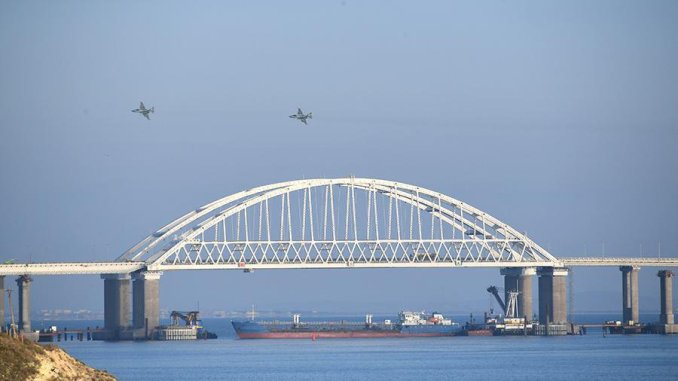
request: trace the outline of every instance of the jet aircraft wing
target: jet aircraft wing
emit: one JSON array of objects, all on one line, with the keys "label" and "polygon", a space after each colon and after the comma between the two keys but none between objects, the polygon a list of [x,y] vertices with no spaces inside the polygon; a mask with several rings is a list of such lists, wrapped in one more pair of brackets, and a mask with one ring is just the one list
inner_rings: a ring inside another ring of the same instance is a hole
[{"label": "jet aircraft wing", "polygon": [[143,102],[140,102],[140,106],[139,109],[143,111],[143,110],[147,110],[146,109],[144,105]]},{"label": "jet aircraft wing", "polygon": [[142,114],[148,119],[149,120],[150,120],[149,113],[147,112]]}]

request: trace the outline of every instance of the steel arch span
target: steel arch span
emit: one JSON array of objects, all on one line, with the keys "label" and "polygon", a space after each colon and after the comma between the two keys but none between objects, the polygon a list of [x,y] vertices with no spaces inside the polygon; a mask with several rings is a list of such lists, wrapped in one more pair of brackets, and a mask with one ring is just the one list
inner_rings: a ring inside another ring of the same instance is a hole
[{"label": "steel arch span", "polygon": [[298,180],[257,187],[228,196],[205,205],[173,221],[147,237],[120,256],[116,261],[145,262],[147,270],[218,269],[311,268],[383,267],[513,267],[562,266],[561,262],[522,233],[484,212],[449,196],[413,185],[377,179],[348,178]]}]

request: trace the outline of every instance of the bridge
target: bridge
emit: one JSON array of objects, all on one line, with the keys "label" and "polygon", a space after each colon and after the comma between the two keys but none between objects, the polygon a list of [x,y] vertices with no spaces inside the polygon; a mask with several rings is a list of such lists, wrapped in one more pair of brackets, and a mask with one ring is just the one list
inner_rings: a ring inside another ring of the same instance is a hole
[{"label": "bridge", "polygon": [[[349,177],[345,178],[297,180],[261,186],[233,194],[202,206],[161,227],[110,262],[0,264],[0,277],[18,274],[20,322],[24,330],[30,330],[29,295],[31,275],[101,274],[104,279],[105,325],[117,338],[134,326],[136,334],[147,338],[159,323],[159,277],[166,271],[191,270],[238,270],[248,272],[267,269],[434,268],[498,268],[505,277],[505,290],[519,292],[518,308],[524,316],[532,316],[532,277],[539,274],[539,316],[542,324],[566,322],[566,278],[569,268],[576,266],[619,266],[623,274],[624,321],[638,321],[638,270],[642,267],[677,267],[678,258],[557,258],[523,233],[483,211],[445,194],[410,184],[376,179]],[[672,307],[664,302],[671,290],[672,271],[660,272],[662,288],[662,320],[673,322]],[[132,286],[133,325],[129,323],[130,282]]]}]

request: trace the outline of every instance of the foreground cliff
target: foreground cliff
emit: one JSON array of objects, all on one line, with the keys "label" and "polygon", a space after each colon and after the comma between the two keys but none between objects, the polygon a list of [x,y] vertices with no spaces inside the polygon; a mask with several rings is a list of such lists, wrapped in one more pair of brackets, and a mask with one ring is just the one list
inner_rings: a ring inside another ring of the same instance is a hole
[{"label": "foreground cliff", "polygon": [[69,355],[59,347],[51,345],[44,346],[28,341],[22,341],[10,338],[5,334],[0,334],[0,380],[10,380],[14,381],[33,380],[66,380],[70,381],[81,380],[115,380],[115,378],[106,372],[91,368]]}]

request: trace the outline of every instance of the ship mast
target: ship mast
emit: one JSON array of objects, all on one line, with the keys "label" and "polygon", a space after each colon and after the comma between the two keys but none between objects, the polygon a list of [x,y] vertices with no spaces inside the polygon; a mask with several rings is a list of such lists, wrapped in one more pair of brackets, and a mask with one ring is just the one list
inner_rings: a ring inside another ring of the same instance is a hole
[{"label": "ship mast", "polygon": [[257,314],[257,311],[256,313],[255,309],[253,304],[251,307],[251,310],[247,312],[247,316],[253,321],[255,318]]}]

